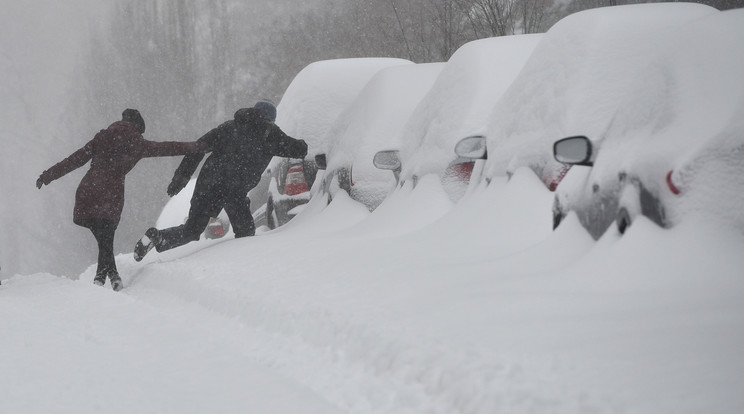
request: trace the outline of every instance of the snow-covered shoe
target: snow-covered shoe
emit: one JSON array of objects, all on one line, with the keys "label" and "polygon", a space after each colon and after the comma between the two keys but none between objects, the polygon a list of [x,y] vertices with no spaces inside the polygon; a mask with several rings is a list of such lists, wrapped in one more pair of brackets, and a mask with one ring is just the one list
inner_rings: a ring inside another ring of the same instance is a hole
[{"label": "snow-covered shoe", "polygon": [[104,286],[106,278],[106,275],[104,274],[97,274],[94,279],[93,282],[95,285],[100,286]]},{"label": "snow-covered shoe", "polygon": [[123,283],[121,279],[118,274],[113,274],[109,276],[111,283],[112,289],[117,292],[123,289]]},{"label": "snow-covered shoe", "polygon": [[144,236],[136,243],[134,250],[134,258],[137,262],[141,261],[148,252],[153,249],[160,238],[159,232],[156,228],[152,227],[146,231]]}]

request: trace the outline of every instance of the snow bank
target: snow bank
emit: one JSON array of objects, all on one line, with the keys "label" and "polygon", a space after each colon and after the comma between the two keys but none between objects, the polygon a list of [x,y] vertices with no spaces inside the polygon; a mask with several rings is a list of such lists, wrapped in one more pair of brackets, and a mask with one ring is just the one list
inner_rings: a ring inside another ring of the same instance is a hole
[{"label": "snow bank", "polygon": [[[678,118],[676,128],[668,134],[666,141],[684,139],[684,143],[674,148],[675,159],[669,169],[674,169],[673,180],[683,193],[680,197],[672,197],[668,211],[672,222],[678,222],[685,216],[694,215],[719,221],[729,226],[734,226],[744,233],[744,212],[741,208],[744,203],[744,99],[744,52],[735,39],[744,38],[744,10],[739,9],[717,13],[698,20],[687,26],[675,39],[681,46],[673,50],[675,74],[680,85],[679,97],[676,101]],[[660,147],[657,151],[670,151]]]},{"label": "snow bank", "polygon": [[245,348],[253,340],[240,325],[220,318],[188,302],[163,299],[150,302],[146,291],[142,300],[94,286],[91,278],[75,281],[46,274],[12,277],[0,286],[0,314],[0,327],[4,333],[0,353],[0,411],[11,413],[122,413],[149,412],[168,413],[241,412],[245,411],[334,413],[341,412],[302,385],[285,378],[260,363]]}]

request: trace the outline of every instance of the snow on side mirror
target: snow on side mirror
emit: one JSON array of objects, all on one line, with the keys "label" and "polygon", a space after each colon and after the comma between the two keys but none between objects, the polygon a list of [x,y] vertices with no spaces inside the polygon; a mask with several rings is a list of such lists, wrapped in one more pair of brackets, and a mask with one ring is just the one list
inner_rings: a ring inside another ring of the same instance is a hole
[{"label": "snow on side mirror", "polygon": [[319,170],[325,170],[327,166],[327,163],[326,154],[322,153],[324,154],[319,154],[315,155],[315,162]]},{"label": "snow on side mirror", "polygon": [[561,139],[554,143],[553,151],[555,160],[561,163],[573,165],[593,166],[592,157],[592,145],[590,140],[584,136],[574,136]]},{"label": "snow on side mirror", "polygon": [[471,159],[487,159],[487,152],[486,137],[479,135],[471,136],[464,138],[457,143],[455,147],[455,153],[461,157]]},{"label": "snow on side mirror", "polygon": [[376,168],[385,170],[400,171],[402,166],[399,156],[399,150],[387,150],[385,151],[380,151],[376,153],[373,159],[373,163]]}]

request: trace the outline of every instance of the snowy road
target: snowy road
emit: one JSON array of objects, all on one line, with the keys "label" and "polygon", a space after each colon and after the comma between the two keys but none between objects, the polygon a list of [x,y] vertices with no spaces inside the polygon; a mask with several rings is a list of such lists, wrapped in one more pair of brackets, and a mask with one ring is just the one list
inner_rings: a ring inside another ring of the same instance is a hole
[{"label": "snowy road", "polygon": [[[214,412],[493,413],[578,413],[739,412],[743,407],[744,363],[738,356],[744,340],[742,235],[713,225],[697,223],[665,231],[642,219],[622,238],[614,232],[595,242],[570,218],[556,233],[550,232],[550,195],[532,175],[519,173],[508,184],[497,182],[478,190],[454,207],[439,196],[437,183],[423,180],[415,191],[400,190],[371,216],[341,196],[323,211],[314,204],[292,226],[250,239],[199,242],[135,263],[128,255],[116,258],[127,288],[118,294],[92,285],[93,267],[75,280],[47,275],[16,276],[0,285],[0,327],[4,336],[0,354],[0,412]],[[426,201],[427,215],[411,206]]]},{"label": "snowy road", "polygon": [[0,411],[4,413],[83,413],[87,412],[132,413],[236,412],[235,406],[254,412],[298,412],[331,413],[339,411],[302,385],[281,376],[257,361],[250,351],[250,343],[255,339],[239,324],[184,301],[169,301],[166,294],[156,301],[140,298],[137,292],[120,294],[98,288],[87,281],[74,281],[48,275],[33,275],[10,280],[2,288],[7,292],[0,301],[1,327],[3,334],[0,363]]}]

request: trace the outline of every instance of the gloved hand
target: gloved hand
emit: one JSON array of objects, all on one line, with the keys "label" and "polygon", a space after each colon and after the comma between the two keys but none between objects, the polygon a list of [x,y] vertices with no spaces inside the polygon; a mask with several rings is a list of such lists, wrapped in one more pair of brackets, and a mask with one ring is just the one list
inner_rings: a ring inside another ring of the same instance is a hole
[{"label": "gloved hand", "polygon": [[36,186],[39,190],[42,186],[42,185],[47,184],[47,186],[49,182],[46,176],[46,171],[39,176],[39,177],[36,182]]},{"label": "gloved hand", "polygon": [[172,197],[177,194],[185,187],[188,182],[189,181],[179,177],[174,177],[167,189],[167,194]]}]

